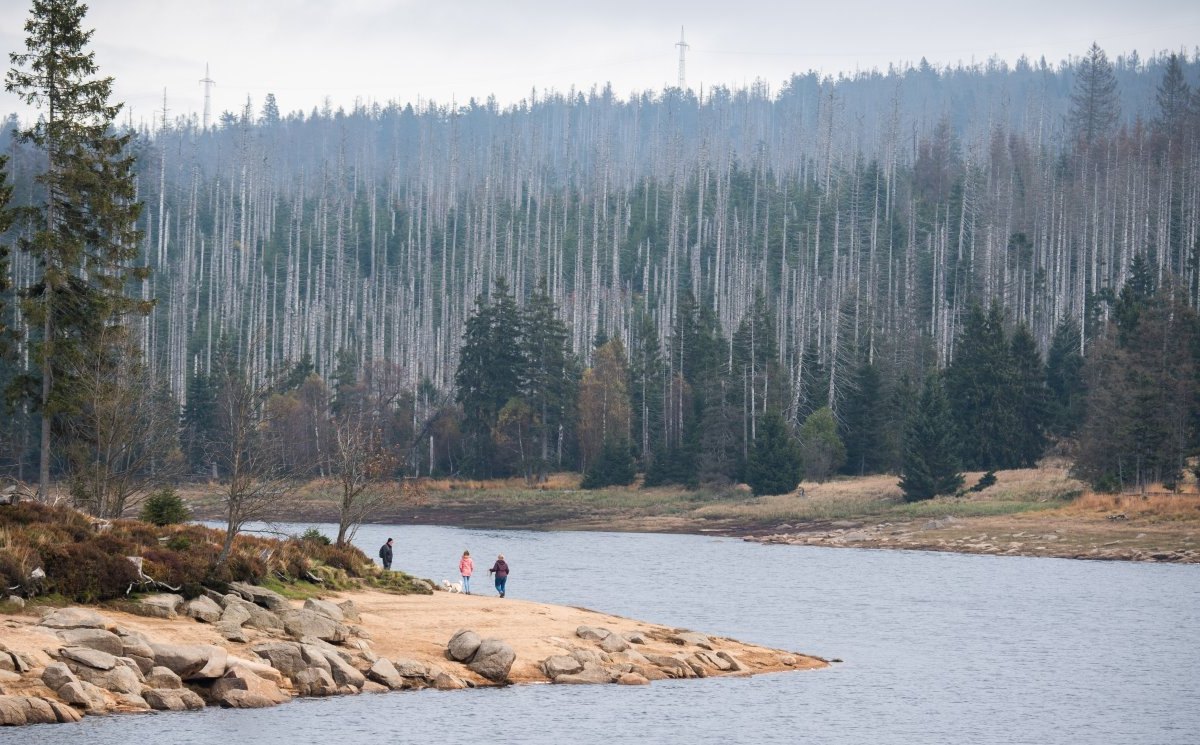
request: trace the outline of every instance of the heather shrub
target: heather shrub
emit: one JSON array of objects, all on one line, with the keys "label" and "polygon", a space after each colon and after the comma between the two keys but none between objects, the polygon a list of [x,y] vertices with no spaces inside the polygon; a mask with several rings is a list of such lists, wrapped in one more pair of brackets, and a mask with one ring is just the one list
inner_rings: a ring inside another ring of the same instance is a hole
[{"label": "heather shrub", "polygon": [[46,576],[45,588],[48,593],[56,593],[77,602],[90,603],[122,597],[139,578],[136,568],[124,555],[108,553],[95,543],[82,542],[45,546],[38,550]]}]

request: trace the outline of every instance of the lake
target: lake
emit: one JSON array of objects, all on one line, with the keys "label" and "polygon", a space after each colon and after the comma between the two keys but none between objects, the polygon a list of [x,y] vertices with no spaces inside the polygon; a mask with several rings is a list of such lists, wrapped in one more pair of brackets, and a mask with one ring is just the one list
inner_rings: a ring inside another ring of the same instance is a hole
[{"label": "lake", "polygon": [[740,678],[657,682],[647,687],[538,685],[486,690],[408,692],[294,702],[274,709],[87,718],[80,725],[35,727],[0,732],[0,741],[35,743],[85,742],[100,745],[132,743],[329,742],[339,743],[691,743],[695,742],[814,743],[1200,743],[1200,567],[773,545],[702,536],[569,532],[489,531],[434,527],[364,526],[355,540],[371,557],[388,536],[396,538],[394,567],[437,581],[457,578],[457,558],[468,548],[477,563],[474,592],[494,594],[485,571],[500,552],[512,567],[509,596],[594,609],[845,661],[827,670]]}]

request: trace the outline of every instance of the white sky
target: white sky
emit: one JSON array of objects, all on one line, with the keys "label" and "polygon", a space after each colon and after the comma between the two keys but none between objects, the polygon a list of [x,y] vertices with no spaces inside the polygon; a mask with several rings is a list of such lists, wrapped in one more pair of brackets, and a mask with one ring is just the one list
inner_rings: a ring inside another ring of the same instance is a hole
[{"label": "white sky", "polygon": [[[204,64],[212,66],[214,120],[222,110],[239,110],[249,94],[257,112],[266,93],[274,91],[283,112],[320,106],[328,95],[335,107],[362,100],[415,102],[417,98],[464,102],[494,94],[502,105],[526,98],[531,90],[583,88],[610,81],[621,98],[634,90],[659,89],[676,81],[680,26],[686,26],[688,86],[741,85],[762,77],[774,90],[793,73],[814,69],[829,74],[927,59],[935,63],[1045,55],[1052,63],[1083,52],[1094,39],[1113,57],[1135,49],[1144,56],[1156,50],[1192,51],[1200,41],[1200,2],[1193,0],[910,0],[906,2],[782,2],[767,0],[507,0],[93,0],[84,24],[96,30],[92,42],[102,74],[115,76],[114,100],[125,101],[135,121],[152,119],[161,105],[165,86],[171,115],[202,111]],[[28,0],[0,0],[0,51],[23,51]],[[0,91],[0,113],[29,114],[13,95]]]}]

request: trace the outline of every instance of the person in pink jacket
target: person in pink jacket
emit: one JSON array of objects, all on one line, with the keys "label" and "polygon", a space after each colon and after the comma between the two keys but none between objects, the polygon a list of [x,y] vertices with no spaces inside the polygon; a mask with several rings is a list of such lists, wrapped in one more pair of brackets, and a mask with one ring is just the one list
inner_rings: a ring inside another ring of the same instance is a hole
[{"label": "person in pink jacket", "polygon": [[462,586],[464,594],[470,594],[470,588],[469,586],[470,578],[473,572],[473,562],[469,552],[465,550],[460,561],[459,569],[462,580]]}]

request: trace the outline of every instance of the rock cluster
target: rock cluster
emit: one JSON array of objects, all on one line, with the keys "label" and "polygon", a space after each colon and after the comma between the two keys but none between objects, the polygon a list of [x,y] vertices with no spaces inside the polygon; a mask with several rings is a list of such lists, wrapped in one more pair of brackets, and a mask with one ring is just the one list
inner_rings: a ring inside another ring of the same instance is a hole
[{"label": "rock cluster", "polygon": [[717,649],[718,642],[705,635],[688,631],[680,631],[661,640],[671,645],[682,647],[689,651],[667,655],[640,651],[634,647],[646,645],[644,634],[634,632],[619,634],[603,628],[580,626],[576,631],[577,638],[591,644],[574,644],[563,641],[564,653],[545,658],[540,664],[542,672],[555,684],[616,683],[630,685],[639,685],[666,678],[691,678],[745,671],[745,667],[733,654]]},{"label": "rock cluster", "polygon": [[479,678],[496,683],[504,683],[516,657],[511,647],[499,639],[483,639],[469,630],[454,635],[446,656],[457,665],[444,668],[410,659],[388,659],[372,654],[366,632],[351,623],[360,619],[351,600],[340,604],[310,598],[300,609],[268,589],[234,583],[229,594],[212,593],[185,602],[181,597],[165,594],[143,599],[144,615],[164,617],[180,615],[213,625],[225,639],[251,644],[243,658],[216,644],[169,644],[118,625],[99,613],[83,608],[62,608],[49,613],[39,622],[59,643],[45,651],[54,661],[44,667],[0,645],[0,673],[22,683],[23,689],[47,689],[49,696],[13,696],[0,689],[0,725],[76,721],[85,714],[146,710],[184,711],[213,706],[253,708],[282,704],[295,696],[324,696],[354,694],[364,691],[409,690],[428,688],[448,690],[472,687]]},{"label": "rock cluster", "polygon": [[464,629],[456,632],[447,644],[446,655],[449,659],[465,664],[469,669],[488,680],[497,683],[505,682],[516,658],[515,651],[505,642],[498,639],[483,639],[473,631]]}]

